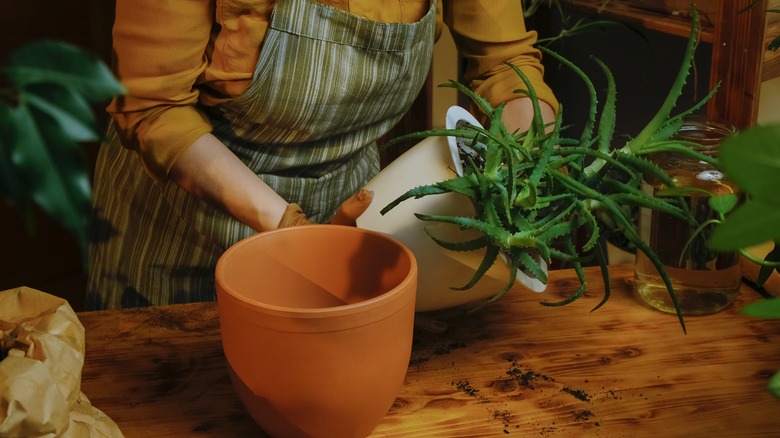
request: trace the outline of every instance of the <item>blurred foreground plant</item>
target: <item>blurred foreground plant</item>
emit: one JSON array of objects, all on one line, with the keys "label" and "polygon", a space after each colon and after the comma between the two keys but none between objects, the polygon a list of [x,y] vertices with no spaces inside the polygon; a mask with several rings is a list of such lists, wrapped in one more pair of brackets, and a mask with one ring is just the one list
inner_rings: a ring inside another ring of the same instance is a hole
[{"label": "blurred foreground plant", "polygon": [[[745,258],[762,266],[756,284],[761,289],[774,271],[780,273],[780,197],[777,192],[780,187],[780,123],[762,126],[755,126],[734,135],[725,141],[720,148],[721,167],[728,178],[739,186],[747,196],[745,202],[733,211],[724,211],[722,222],[718,225],[709,241],[709,246],[718,251],[728,251],[739,250]],[[754,317],[780,319],[780,298],[768,296],[742,308],[741,312]],[[768,242],[774,243],[773,248],[763,260],[757,259],[744,248]],[[780,398],[780,371],[770,379],[769,390]]]},{"label": "blurred foreground plant", "polygon": [[103,62],[92,53],[69,44],[55,41],[43,41],[25,45],[10,55],[0,67],[0,72],[7,86],[0,87],[0,195],[18,206],[24,217],[29,233],[34,231],[34,203],[61,224],[76,237],[84,259],[86,259],[86,225],[91,206],[91,188],[88,165],[84,152],[79,143],[99,141],[101,136],[93,109],[94,105],[108,101],[114,95],[123,93],[124,89]]}]

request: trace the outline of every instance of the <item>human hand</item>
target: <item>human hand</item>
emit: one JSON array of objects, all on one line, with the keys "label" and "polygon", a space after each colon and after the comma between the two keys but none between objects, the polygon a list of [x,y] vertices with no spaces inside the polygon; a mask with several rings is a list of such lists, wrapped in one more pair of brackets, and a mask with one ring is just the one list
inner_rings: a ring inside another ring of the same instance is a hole
[{"label": "human hand", "polygon": [[[336,213],[328,223],[335,225],[339,225],[356,226],[356,220],[369,206],[373,198],[373,194],[366,189],[362,189],[356,193],[342,203]],[[311,222],[298,204],[290,203],[286,209],[281,219],[277,228],[282,228],[312,224]]]}]

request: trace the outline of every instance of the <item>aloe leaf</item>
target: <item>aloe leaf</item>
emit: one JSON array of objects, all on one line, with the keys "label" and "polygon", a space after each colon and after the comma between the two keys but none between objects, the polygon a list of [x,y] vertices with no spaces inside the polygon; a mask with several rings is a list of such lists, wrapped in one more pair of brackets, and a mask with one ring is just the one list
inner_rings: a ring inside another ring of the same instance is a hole
[{"label": "aloe leaf", "polygon": [[557,53],[544,47],[538,47],[542,52],[553,57],[574,72],[577,76],[581,78],[587,89],[590,103],[588,111],[588,115],[580,139],[579,144],[588,144],[591,140],[596,121],[597,110],[598,102],[597,95],[594,84],[586,74],[577,66],[569,60]]},{"label": "aloe leaf", "polygon": [[426,234],[440,246],[445,249],[458,252],[470,251],[486,247],[490,242],[484,235],[471,240],[465,241],[458,241],[456,242],[443,240],[430,233],[426,227],[424,230]]},{"label": "aloe leaf", "polygon": [[774,267],[770,265],[762,265],[760,269],[758,278],[757,279],[757,284],[762,287],[768,280],[774,269],[780,273],[780,245],[776,241],[773,248],[765,257],[763,262],[773,263],[778,264]]},{"label": "aloe leaf", "polygon": [[656,191],[655,195],[659,197],[684,196],[702,196],[709,197],[713,194],[708,190],[696,187],[686,186],[682,186],[680,187],[671,187]]},{"label": "aloe leaf", "polygon": [[494,188],[499,191],[499,196],[495,198],[502,207],[503,213],[506,218],[509,225],[513,225],[513,220],[511,212],[511,208],[514,201],[510,199],[510,196],[505,186],[498,182],[493,182]]},{"label": "aloe leaf", "polygon": [[480,109],[480,111],[489,117],[493,115],[494,108],[492,106],[489,102],[478,94],[474,92],[469,88],[462,84],[456,81],[452,80],[444,84],[439,85],[439,87],[444,87],[453,88],[457,90],[467,96]]},{"label": "aloe leaf", "polygon": [[419,186],[412,188],[391,202],[380,211],[381,216],[385,214],[407,199],[416,198],[416,199],[430,195],[446,193],[450,191],[446,188],[442,187],[438,184],[430,184],[432,185]]},{"label": "aloe leaf", "polygon": [[[621,229],[625,237],[636,246],[638,250],[643,252],[647,256],[662,278],[667,289],[680,324],[684,333],[687,333],[687,330],[678,298],[674,290],[674,288],[663,264],[657,255],[648,244],[644,242],[631,225],[629,219],[621,218],[619,222],[621,223]],[[622,212],[613,208],[612,211],[616,213],[612,218],[622,217]]]},{"label": "aloe leaf", "polygon": [[508,157],[506,165],[506,171],[505,178],[509,180],[509,190],[507,194],[508,198],[506,202],[507,208],[506,215],[510,223],[514,224],[514,219],[511,211],[511,207],[518,195],[517,188],[518,184],[517,181],[517,177],[522,166],[519,160],[519,155],[515,155],[511,149],[508,154]]},{"label": "aloe leaf", "polygon": [[593,254],[581,255],[578,253],[572,254],[553,248],[549,248],[549,252],[551,256],[558,260],[565,262],[574,262],[587,263],[593,259]]},{"label": "aloe leaf", "polygon": [[[565,306],[575,301],[583,296],[587,290],[587,280],[581,263],[575,261],[572,266],[575,271],[580,282],[580,287],[570,296],[563,300],[555,302],[542,302],[543,305],[553,307]],[[569,251],[577,251],[570,237],[564,240],[564,244]]]},{"label": "aloe leaf", "polygon": [[566,205],[562,204],[556,205],[552,208],[546,209],[533,217],[531,228],[524,230],[524,231],[538,234],[544,231],[544,228],[550,226],[565,216],[574,209],[576,204],[573,202]]},{"label": "aloe leaf", "polygon": [[538,159],[536,164],[529,178],[529,183],[534,189],[539,184],[551,157],[556,146],[559,135],[562,119],[563,108],[561,104],[558,112],[551,137],[540,146],[542,152]]},{"label": "aloe leaf", "polygon": [[668,291],[683,331],[687,331],[677,297],[672,284],[662,262],[651,248],[642,239],[638,234],[630,220],[621,209],[619,205],[604,195],[588,187],[560,172],[556,171],[551,174],[564,184],[571,190],[580,193],[585,197],[597,200],[602,205],[606,212],[617,225],[627,239],[646,255],[661,276]]},{"label": "aloe leaf", "polygon": [[618,151],[615,155],[615,158],[620,162],[632,167],[642,173],[646,179],[656,179],[668,187],[674,187],[675,185],[673,181],[666,172],[653,162],[642,157],[631,155],[627,153]]},{"label": "aloe leaf", "polygon": [[568,219],[570,213],[576,208],[577,204],[575,203],[571,203],[566,206],[560,211],[549,215],[545,218],[535,224],[537,228],[531,232],[535,236],[539,236],[546,232],[554,226]]},{"label": "aloe leaf", "polygon": [[505,286],[492,297],[469,311],[471,313],[478,311],[500,299],[515,285],[517,274],[518,265],[517,261],[510,259],[509,264],[509,271],[510,273],[509,278]]},{"label": "aloe leaf", "polygon": [[749,10],[750,9],[755,7],[765,1],[766,0],[752,0],[748,5],[737,11],[738,14],[743,13]]},{"label": "aloe leaf", "polygon": [[435,184],[435,186],[441,188],[445,192],[454,192],[473,198],[478,188],[478,183],[473,174],[472,174],[461,177],[452,178]]},{"label": "aloe leaf", "polygon": [[687,223],[690,219],[689,215],[683,210],[667,202],[660,198],[653,197],[645,194],[623,193],[613,194],[607,196],[615,203],[621,205],[632,205],[652,209],[675,217]]},{"label": "aloe leaf", "polygon": [[513,213],[513,222],[517,230],[527,230],[533,228],[532,221],[534,212],[532,211],[527,213],[520,209],[516,209]]},{"label": "aloe leaf", "polygon": [[605,255],[601,246],[596,246],[595,251],[598,264],[600,268],[604,285],[604,296],[600,302],[591,310],[592,312],[597,310],[603,306],[609,299],[611,295],[611,288],[608,263],[607,256]]},{"label": "aloe leaf", "polygon": [[473,287],[493,265],[500,252],[499,248],[494,245],[488,245],[482,261],[471,278],[468,283],[460,287],[453,287],[450,289],[459,290],[467,290]]},{"label": "aloe leaf", "polygon": [[416,217],[421,220],[456,224],[466,228],[473,229],[481,232],[487,236],[493,241],[503,247],[508,248],[511,234],[504,229],[495,225],[488,223],[472,217],[437,215],[430,215],[415,213]]},{"label": "aloe leaf", "polygon": [[590,235],[588,239],[582,246],[583,251],[587,252],[594,248],[601,249],[598,245],[598,241],[600,234],[598,222],[595,216],[591,212],[581,201],[577,200],[576,201],[579,213],[584,219],[589,226]]},{"label": "aloe leaf", "polygon": [[536,190],[532,185],[524,184],[514,199],[513,204],[518,207],[531,208],[538,204],[538,199],[536,194]]},{"label": "aloe leaf", "polygon": [[[677,130],[682,125],[684,118],[695,113],[700,109],[704,107],[704,105],[712,99],[720,88],[721,82],[717,82],[713,87],[707,94],[707,95],[692,106],[684,111],[670,118],[667,124],[674,126]],[[670,138],[671,134],[665,137],[655,136],[660,139]]]},{"label": "aloe leaf", "polygon": [[112,74],[110,70],[95,54],[68,43],[44,40],[39,42],[28,44],[14,52],[7,60],[4,71],[12,84],[19,88],[27,87],[32,84],[53,83],[75,90],[91,103],[99,103],[107,100],[118,94],[123,94],[125,90]]},{"label": "aloe leaf", "polygon": [[[776,52],[779,47],[780,49],[780,36],[778,36],[773,39],[767,44],[767,49],[774,52],[775,50]],[[780,379],[776,379],[779,381],[778,386],[778,391],[780,391]],[[780,376],[780,374],[777,375]],[[780,394],[780,392],[777,393]]]},{"label": "aloe leaf", "polygon": [[650,142],[636,155],[641,156],[665,152],[672,152],[685,155],[695,160],[705,162],[715,167],[719,167],[719,160],[713,156],[704,154],[694,149],[695,147],[699,146],[697,143],[679,140],[664,140],[666,141]]},{"label": "aloe leaf", "polygon": [[[520,77],[526,87],[525,92],[530,99],[532,104],[533,112],[532,125],[536,133],[540,134],[545,132],[545,127],[538,98],[533,85],[528,77],[524,74],[520,68],[510,63],[504,63],[507,65]],[[521,90],[516,90],[517,92]]]},{"label": "aloe leaf", "polygon": [[641,155],[651,153],[646,150],[650,144],[666,141],[679,131],[683,124],[683,120],[676,120],[672,121],[671,119],[663,124],[647,141],[642,149],[634,153]]},{"label": "aloe leaf", "polygon": [[685,243],[681,251],[678,261],[678,266],[684,266],[684,261],[688,252],[689,248],[693,245],[696,240],[701,238],[701,234],[703,233],[705,229],[713,225],[720,223],[720,220],[710,219],[712,220],[705,221],[698,226],[690,236]]},{"label": "aloe leaf", "polygon": [[603,153],[599,151],[586,147],[577,147],[567,146],[565,147],[560,147],[555,149],[554,154],[560,156],[565,157],[571,155],[591,156],[615,166],[619,167],[623,171],[629,174],[632,173],[630,168],[613,155]]},{"label": "aloe leaf", "polygon": [[529,208],[543,208],[548,206],[552,203],[558,201],[569,199],[575,202],[576,198],[572,194],[566,193],[560,193],[556,194],[547,196],[541,196],[537,197],[537,205]]},{"label": "aloe leaf", "polygon": [[574,231],[580,223],[575,220],[563,222],[552,225],[548,227],[541,233],[534,236],[541,241],[547,242],[565,235],[573,233]]},{"label": "aloe leaf", "polygon": [[[605,102],[599,120],[597,140],[597,149],[603,154],[608,154],[610,151],[612,138],[614,134],[616,119],[616,87],[614,78],[611,72],[603,62],[595,57],[591,57],[602,70],[607,81],[607,90]],[[587,179],[604,166],[604,160],[598,159],[585,168],[584,174]]]},{"label": "aloe leaf", "polygon": [[627,144],[627,148],[635,153],[641,150],[664,124],[669,118],[669,116],[682,92],[691,68],[696,45],[698,40],[699,28],[700,24],[698,11],[694,4],[691,7],[691,17],[692,25],[680,69],[664,101],[658,111],[643,129]]},{"label": "aloe leaf", "polygon": [[386,147],[391,145],[409,140],[425,139],[431,137],[445,137],[450,136],[473,140],[479,136],[479,132],[468,124],[468,128],[452,129],[437,129],[418,131],[402,135],[394,138],[385,143],[383,147]]},{"label": "aloe leaf", "polygon": [[536,258],[531,255],[527,249],[512,249],[513,257],[518,260],[527,274],[543,283],[547,284],[548,277],[545,271],[539,263]]},{"label": "aloe leaf", "polygon": [[492,226],[497,227],[504,229],[504,225],[501,220],[498,214],[498,210],[496,206],[496,197],[490,196],[483,198],[481,215],[480,217],[488,224]]}]

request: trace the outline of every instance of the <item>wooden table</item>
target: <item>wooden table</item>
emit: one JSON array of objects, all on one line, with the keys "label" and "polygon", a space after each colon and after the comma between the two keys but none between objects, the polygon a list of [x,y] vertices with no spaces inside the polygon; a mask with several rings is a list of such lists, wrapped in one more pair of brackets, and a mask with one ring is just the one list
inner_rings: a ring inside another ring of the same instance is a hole
[{"label": "wooden table", "polygon": [[[463,309],[450,309],[430,315],[449,325],[445,334],[417,331],[406,381],[393,406],[371,437],[487,437],[491,436],[582,437],[722,437],[780,436],[780,401],[765,390],[769,377],[780,368],[780,321],[753,319],[739,314],[738,307],[759,297],[745,285],[735,306],[715,315],[687,318],[688,335],[683,333],[676,317],[643,307],[631,297],[631,266],[611,268],[613,294],[609,302],[595,313],[589,310],[601,299],[604,288],[598,270],[588,270],[589,293],[575,304],[559,308],[542,307],[538,302],[558,300],[576,288],[577,278],[571,270],[553,271],[545,295],[515,289],[496,305],[476,315],[464,315]],[[140,309],[79,313],[87,335],[82,389],[94,405],[116,421],[127,437],[264,437],[243,409],[230,384],[221,347],[217,311],[214,302]]]}]

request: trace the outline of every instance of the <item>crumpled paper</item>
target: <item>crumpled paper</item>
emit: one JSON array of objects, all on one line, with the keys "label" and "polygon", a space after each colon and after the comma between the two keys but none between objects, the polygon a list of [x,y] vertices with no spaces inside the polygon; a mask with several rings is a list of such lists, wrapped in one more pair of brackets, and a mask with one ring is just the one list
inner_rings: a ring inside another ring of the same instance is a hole
[{"label": "crumpled paper", "polygon": [[0,437],[7,438],[59,437],[64,438],[123,438],[123,434],[112,420],[92,405],[88,399],[80,390],[81,374],[84,361],[85,345],[84,328],[67,301],[35,289],[21,287],[0,292]]}]

